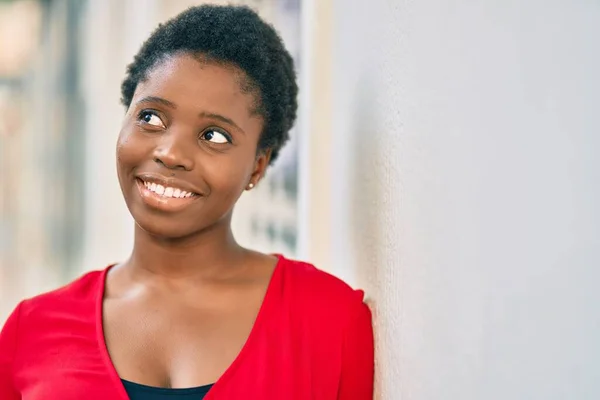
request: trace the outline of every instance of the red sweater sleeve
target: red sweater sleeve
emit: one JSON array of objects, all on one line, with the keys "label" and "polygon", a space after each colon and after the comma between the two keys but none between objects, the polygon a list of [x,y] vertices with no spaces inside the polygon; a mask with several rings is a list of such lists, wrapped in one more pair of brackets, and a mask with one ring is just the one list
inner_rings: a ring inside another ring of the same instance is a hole
[{"label": "red sweater sleeve", "polygon": [[14,387],[13,378],[13,364],[16,352],[18,332],[17,334],[20,309],[20,304],[9,317],[0,333],[0,399],[5,400],[20,400],[21,397]]},{"label": "red sweater sleeve", "polygon": [[371,312],[367,305],[362,302],[362,294],[359,290],[361,297],[361,301],[356,306],[345,335],[345,340],[343,346],[343,362],[338,400],[373,400],[374,364],[374,343]]}]

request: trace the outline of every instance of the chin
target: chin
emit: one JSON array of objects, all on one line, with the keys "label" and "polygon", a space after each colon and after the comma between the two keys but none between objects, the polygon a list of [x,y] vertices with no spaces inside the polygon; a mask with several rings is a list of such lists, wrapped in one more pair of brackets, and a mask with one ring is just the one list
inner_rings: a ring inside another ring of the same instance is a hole
[{"label": "chin", "polygon": [[131,214],[136,224],[136,228],[154,237],[167,240],[174,240],[187,237],[202,229],[202,223],[201,218],[191,218],[187,213],[165,214],[154,210],[150,210],[142,204],[132,204],[129,208]]},{"label": "chin", "polygon": [[159,239],[170,240],[176,240],[185,238],[190,236],[202,229],[194,229],[193,227],[185,226],[188,224],[177,223],[175,220],[167,223],[159,221],[155,219],[149,221],[143,218],[140,219],[134,218],[138,228],[149,235]]},{"label": "chin", "polygon": [[138,228],[145,233],[155,238],[168,241],[182,240],[216,228],[223,224],[219,223],[226,221],[226,218],[220,218],[216,220],[207,220],[206,216],[200,215],[194,215],[190,216],[188,212],[177,215],[165,215],[144,209],[140,210],[133,210],[132,215]]}]

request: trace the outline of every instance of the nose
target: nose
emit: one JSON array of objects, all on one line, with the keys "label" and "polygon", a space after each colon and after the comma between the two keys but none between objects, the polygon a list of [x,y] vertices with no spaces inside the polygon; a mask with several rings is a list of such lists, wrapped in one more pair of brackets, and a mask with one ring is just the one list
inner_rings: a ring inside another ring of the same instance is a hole
[{"label": "nose", "polygon": [[186,136],[180,132],[167,132],[162,135],[159,143],[153,153],[154,161],[169,169],[175,169],[189,171],[193,169],[194,165],[194,161],[193,156],[189,153],[192,147],[189,143],[185,143]]}]

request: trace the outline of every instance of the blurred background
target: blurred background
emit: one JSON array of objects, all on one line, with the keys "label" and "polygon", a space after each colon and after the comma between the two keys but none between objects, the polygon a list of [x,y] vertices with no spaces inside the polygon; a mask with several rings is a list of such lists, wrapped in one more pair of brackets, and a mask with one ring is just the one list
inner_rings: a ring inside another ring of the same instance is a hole
[{"label": "blurred background", "polygon": [[[249,4],[278,29],[295,60],[300,80],[300,114],[289,145],[257,189],[243,195],[235,214],[234,228],[239,240],[247,246],[307,260],[365,290],[373,312],[377,346],[377,398],[406,400],[469,399],[600,399],[600,118],[600,2],[595,0],[452,0],[367,0],[249,0],[229,2]],[[127,258],[132,245],[133,223],[122,199],[115,172],[114,147],[124,111],[119,102],[121,80],[137,49],[157,24],[204,0],[0,0],[0,322],[19,300],[56,287],[86,272]]]}]

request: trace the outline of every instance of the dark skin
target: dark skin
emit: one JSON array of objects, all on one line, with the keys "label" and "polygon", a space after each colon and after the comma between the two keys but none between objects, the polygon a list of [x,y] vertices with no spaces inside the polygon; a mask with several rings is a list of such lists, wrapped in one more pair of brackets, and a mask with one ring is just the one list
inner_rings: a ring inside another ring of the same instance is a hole
[{"label": "dark skin", "polygon": [[[136,222],[134,247],[130,258],[124,263],[112,268],[107,277],[103,306],[103,321],[105,340],[113,365],[121,378],[150,386],[177,388],[192,387],[215,383],[235,359],[247,340],[261,305],[277,261],[276,257],[247,250],[236,243],[231,230],[231,219],[234,206],[243,191],[258,183],[269,163],[269,151],[256,151],[264,122],[255,112],[257,94],[242,90],[246,75],[236,67],[203,61],[190,55],[180,54],[168,58],[155,67],[137,88],[124,120],[117,147],[117,165],[119,180],[126,203]],[[189,193],[185,198],[165,198],[144,188],[153,181]]]}]

